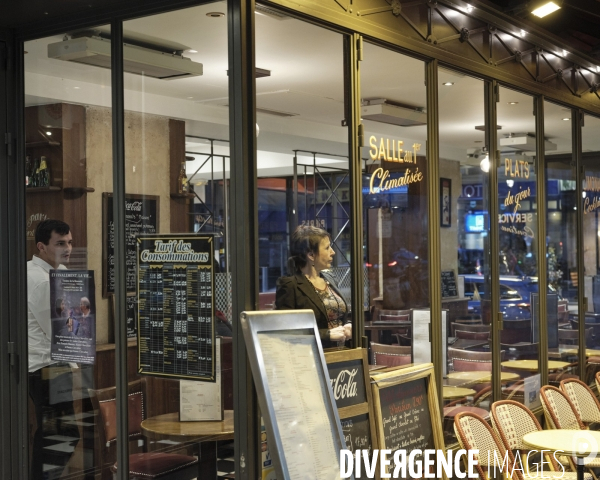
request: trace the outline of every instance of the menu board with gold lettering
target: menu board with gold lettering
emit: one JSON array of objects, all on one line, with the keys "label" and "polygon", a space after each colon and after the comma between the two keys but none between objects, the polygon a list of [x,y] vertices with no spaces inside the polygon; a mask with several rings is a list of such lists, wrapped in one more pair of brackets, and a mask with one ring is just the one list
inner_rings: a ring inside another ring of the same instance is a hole
[{"label": "menu board with gold lettering", "polygon": [[215,381],[214,303],[213,235],[202,235],[174,234],[166,235],[138,236],[137,241],[138,345],[138,373],[210,381]]},{"label": "menu board with gold lettering", "polygon": [[379,374],[375,372],[371,375],[379,448],[391,451],[390,460],[398,449],[408,451],[431,449],[444,449],[443,433],[435,383],[433,364],[428,363]]}]

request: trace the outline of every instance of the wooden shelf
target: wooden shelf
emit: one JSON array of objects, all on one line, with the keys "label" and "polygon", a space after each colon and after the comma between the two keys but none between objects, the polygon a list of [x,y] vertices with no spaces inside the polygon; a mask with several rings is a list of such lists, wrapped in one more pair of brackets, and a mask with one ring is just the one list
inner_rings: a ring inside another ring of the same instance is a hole
[{"label": "wooden shelf", "polygon": [[35,148],[53,146],[60,146],[60,142],[54,141],[41,141],[37,142],[34,142],[26,143],[26,149],[29,148]]},{"label": "wooden shelf", "polygon": [[171,192],[170,197],[174,199],[179,198],[195,198],[195,194],[193,193],[172,193]]},{"label": "wooden shelf", "polygon": [[68,193],[90,193],[95,192],[95,189],[91,187],[65,187],[63,190]]},{"label": "wooden shelf", "polygon": [[26,193],[38,193],[53,192],[62,191],[61,187],[55,186],[50,186],[46,187],[26,187]]}]

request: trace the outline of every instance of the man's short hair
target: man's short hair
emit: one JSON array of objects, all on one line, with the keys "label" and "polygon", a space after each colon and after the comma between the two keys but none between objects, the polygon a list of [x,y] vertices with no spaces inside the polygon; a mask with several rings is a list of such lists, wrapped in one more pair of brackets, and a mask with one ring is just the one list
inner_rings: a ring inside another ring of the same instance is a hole
[{"label": "man's short hair", "polygon": [[35,230],[35,241],[36,245],[41,241],[44,245],[48,245],[53,231],[62,236],[66,235],[70,232],[70,228],[68,224],[62,221],[58,220],[47,219],[40,222],[37,226]]}]

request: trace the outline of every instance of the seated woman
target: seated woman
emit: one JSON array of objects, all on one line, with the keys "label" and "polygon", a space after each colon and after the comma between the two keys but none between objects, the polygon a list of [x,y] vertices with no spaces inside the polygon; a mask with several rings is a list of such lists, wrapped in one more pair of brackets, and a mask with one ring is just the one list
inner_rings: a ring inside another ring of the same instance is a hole
[{"label": "seated woman", "polygon": [[325,230],[311,226],[299,226],[291,236],[291,256],[288,262],[288,267],[293,274],[279,279],[277,285],[275,306],[277,310],[302,309],[309,309],[313,310],[319,330],[323,348],[343,346],[345,341],[350,339],[352,335],[352,328],[349,318],[347,305],[332,276],[324,270],[330,268],[334,254],[329,235]]}]

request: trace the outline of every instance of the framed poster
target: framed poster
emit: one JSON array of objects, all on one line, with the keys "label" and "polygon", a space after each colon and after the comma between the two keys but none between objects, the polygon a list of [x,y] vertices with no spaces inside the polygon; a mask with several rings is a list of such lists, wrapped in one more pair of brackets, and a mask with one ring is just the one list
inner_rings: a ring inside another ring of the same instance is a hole
[{"label": "framed poster", "polygon": [[[126,280],[128,293],[134,293],[136,289],[136,236],[143,234],[157,234],[159,230],[160,196],[126,194],[126,255],[127,273]],[[109,294],[114,293],[115,284],[114,261],[114,231],[113,208],[113,194],[105,192],[102,195],[102,214],[103,236],[102,250],[103,260],[103,273],[102,277],[103,297],[107,298]]]},{"label": "framed poster", "polygon": [[274,460],[278,480],[288,480],[304,478],[340,479],[340,450],[346,448],[345,442],[314,315],[312,310],[270,311],[242,312],[240,317],[242,329],[262,414],[265,422],[270,451]]},{"label": "framed poster", "polygon": [[380,374],[375,373],[371,374],[375,416],[377,427],[377,440],[381,454],[385,448],[392,452],[388,458],[392,464],[387,470],[390,474],[394,468],[392,459],[396,450],[433,449],[445,450],[439,405],[436,388],[433,364],[428,363]]},{"label": "framed poster", "polygon": [[354,452],[359,449],[372,451],[377,448],[375,425],[369,376],[368,357],[367,349],[359,348],[328,352],[324,354],[329,373],[332,390],[337,407],[343,433],[347,448]]},{"label": "framed poster", "polygon": [[[133,293],[127,293],[127,308],[126,312],[127,332],[127,338],[129,339],[133,338],[137,339],[137,296],[135,292]],[[112,320],[115,325],[116,323],[116,311],[115,298],[114,294],[109,294],[111,313],[112,311]]]},{"label": "framed poster", "polygon": [[440,178],[440,203],[441,223],[441,227],[451,227],[451,180],[446,178]]},{"label": "framed poster", "polygon": [[138,373],[145,374],[215,382],[214,274],[214,238],[212,234],[164,234],[166,235],[137,236],[138,359]]}]

